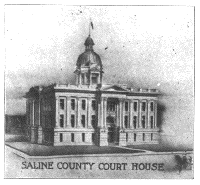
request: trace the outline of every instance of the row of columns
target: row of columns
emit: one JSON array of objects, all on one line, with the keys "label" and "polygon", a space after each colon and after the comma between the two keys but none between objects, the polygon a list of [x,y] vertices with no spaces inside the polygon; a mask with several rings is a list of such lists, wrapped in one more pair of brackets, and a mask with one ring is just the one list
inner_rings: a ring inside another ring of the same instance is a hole
[{"label": "row of columns", "polygon": [[[150,128],[150,116],[153,116],[154,122],[154,128],[156,127],[157,119],[157,105],[154,101],[154,110],[152,113],[150,110],[150,102],[153,102],[151,101],[146,101],[146,111],[142,111],[142,100],[138,100],[138,108],[136,112],[134,114],[133,107],[133,100],[129,101],[129,111],[126,113],[124,108],[126,99],[119,99],[119,103],[117,107],[117,122],[116,124],[121,128],[125,128],[125,122],[124,118],[126,114],[128,117],[128,128],[134,128],[133,123],[133,116],[137,116],[137,127],[135,128],[142,128],[142,116],[145,116],[145,128]],[[81,124],[81,112],[84,112],[85,118],[85,128],[91,128],[91,118],[92,114],[91,112],[92,106],[91,104],[92,98],[87,98],[87,105],[85,110],[80,110],[81,105],[80,98],[79,97],[75,98],[75,107],[76,107],[74,111],[71,110],[71,98],[67,96],[67,100],[65,102],[65,108],[63,111],[59,110],[59,99],[57,96],[56,101],[56,127],[60,127],[59,122],[59,114],[64,114],[64,128],[66,124],[69,128],[71,125],[71,114],[75,114],[75,127],[82,127]],[[109,98],[103,97],[102,97],[100,102],[97,103],[97,109],[94,113],[97,119],[96,118],[97,125],[101,128],[106,128],[107,108],[107,99]]]},{"label": "row of columns", "polygon": [[[121,129],[125,128],[125,122],[124,117],[127,115],[129,119],[128,118],[128,122],[129,128],[134,128],[133,123],[133,117],[134,115],[137,116],[137,127],[135,128],[143,128],[142,125],[142,116],[145,115],[145,128],[150,128],[150,116],[153,116],[154,125],[154,129],[156,127],[157,119],[157,105],[155,101],[154,102],[154,110],[152,113],[150,110],[150,103],[153,101],[146,101],[147,105],[145,106],[147,107],[146,111],[143,112],[142,109],[142,102],[144,101],[140,100],[138,102],[138,108],[135,114],[133,111],[133,102],[135,101],[129,101],[129,109],[128,113],[129,114],[125,113],[125,108],[124,110],[125,103],[124,103],[126,99],[119,99],[119,103],[117,107],[117,123],[116,123]],[[101,126],[101,128],[106,128],[107,107],[107,98],[102,98],[101,101],[101,115],[100,119],[101,119],[99,126]]]},{"label": "row of columns", "polygon": [[[87,98],[86,106],[85,110],[81,110],[81,102],[82,98],[76,97],[77,98],[66,97],[66,99],[64,98],[65,99],[64,102],[65,105],[64,110],[60,110],[59,105],[59,97],[56,97],[56,128],[59,128],[60,126],[60,116],[61,114],[64,115],[64,127],[71,127],[71,115],[74,115],[74,124],[75,124],[74,128],[77,128],[82,127],[81,122],[81,115],[85,115],[85,127],[83,128],[92,128],[91,120],[91,116],[96,114],[95,111],[92,115],[92,106],[91,101],[92,103],[92,98]],[[75,110],[71,110],[71,99],[75,99]]]},{"label": "row of columns", "polygon": [[27,124],[33,126],[41,126],[41,111],[42,113],[41,104],[41,100],[39,99],[40,100],[31,99],[27,99],[26,104],[26,108],[27,120]]},{"label": "row of columns", "polygon": [[[100,73],[79,73],[76,80],[77,84],[82,85],[88,85],[88,84],[92,85],[92,74],[97,74],[97,84],[101,82],[102,81],[101,78],[102,78]],[[89,75],[89,78],[86,76]],[[83,78],[82,76],[83,74]]]},{"label": "row of columns", "polygon": [[[107,127],[106,124],[107,120],[106,122],[107,114],[107,100],[108,98],[103,97],[102,99],[101,97],[100,109],[99,113],[100,112],[99,116],[100,114],[100,119],[99,119],[100,124],[98,124],[100,127],[105,129]],[[119,104],[119,106],[117,106],[117,124],[119,124],[119,127],[122,128],[124,127],[124,123],[123,108],[124,110],[123,103],[124,99],[120,99]]]}]

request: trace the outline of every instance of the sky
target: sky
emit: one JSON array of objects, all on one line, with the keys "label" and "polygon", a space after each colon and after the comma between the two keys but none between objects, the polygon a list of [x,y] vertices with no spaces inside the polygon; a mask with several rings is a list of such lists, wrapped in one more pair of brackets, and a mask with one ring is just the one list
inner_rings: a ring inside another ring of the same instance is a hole
[{"label": "sky", "polygon": [[25,113],[25,100],[23,96],[33,85],[48,85],[54,83],[74,83],[74,72],[78,55],[85,51],[84,42],[88,35],[90,18],[94,25],[94,29],[91,34],[95,44],[94,48],[95,52],[99,54],[103,63],[105,83],[124,83],[136,88],[157,88],[162,94],[159,101],[164,107],[162,128],[163,140],[173,143],[175,145],[184,145],[191,146],[193,142],[194,100],[194,11],[193,7],[183,6],[73,6],[51,5],[7,5],[5,8],[5,29],[6,51],[5,79],[6,101],[6,114],[21,114]]}]

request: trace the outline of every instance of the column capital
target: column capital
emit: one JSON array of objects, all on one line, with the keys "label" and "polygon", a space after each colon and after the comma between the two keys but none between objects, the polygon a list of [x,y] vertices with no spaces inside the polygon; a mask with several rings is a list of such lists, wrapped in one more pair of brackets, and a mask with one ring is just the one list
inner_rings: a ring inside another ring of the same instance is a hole
[{"label": "column capital", "polygon": [[107,101],[108,97],[101,97],[102,101]]},{"label": "column capital", "polygon": [[123,98],[119,98],[119,102],[123,102],[122,103],[126,100]]},{"label": "column capital", "polygon": [[38,130],[42,130],[43,128],[40,124],[38,127]]},{"label": "column capital", "polygon": [[87,97],[87,100],[91,101],[93,98],[94,97]]}]

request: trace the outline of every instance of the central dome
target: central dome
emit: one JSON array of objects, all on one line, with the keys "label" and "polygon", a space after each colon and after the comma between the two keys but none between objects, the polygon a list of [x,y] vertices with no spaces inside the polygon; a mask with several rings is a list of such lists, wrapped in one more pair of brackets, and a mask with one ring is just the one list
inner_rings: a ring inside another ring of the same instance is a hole
[{"label": "central dome", "polygon": [[79,56],[77,62],[77,64],[76,64],[78,68],[82,67],[86,66],[84,67],[89,67],[94,64],[95,64],[101,68],[102,68],[102,63],[99,55],[93,51],[91,50],[87,50],[89,51],[86,51],[80,55]]},{"label": "central dome", "polygon": [[93,47],[94,43],[93,40],[90,36],[90,34],[85,41],[84,45],[85,45],[86,48],[84,53],[80,54],[77,61],[76,66],[77,64],[77,68],[85,67],[96,66],[101,68],[102,70],[102,64],[101,59],[99,55],[93,51]]},{"label": "central dome", "polygon": [[76,63],[76,69],[74,72],[76,75],[76,83],[78,86],[81,85],[86,85],[90,87],[91,86],[96,88],[100,86],[99,85],[101,86],[102,82],[103,70],[103,68],[100,56],[96,53],[94,52],[93,47],[94,43],[93,40],[89,35],[85,41],[84,46],[85,44],[85,52],[79,55],[78,59]]}]

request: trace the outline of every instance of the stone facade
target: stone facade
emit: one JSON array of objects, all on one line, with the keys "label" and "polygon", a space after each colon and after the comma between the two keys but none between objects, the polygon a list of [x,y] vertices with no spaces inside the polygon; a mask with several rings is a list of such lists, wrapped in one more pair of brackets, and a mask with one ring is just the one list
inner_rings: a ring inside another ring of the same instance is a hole
[{"label": "stone facade", "polygon": [[159,93],[156,89],[145,89],[133,90],[125,85],[115,84],[102,84],[103,68],[101,60],[98,54],[93,51],[93,47],[94,43],[90,35],[85,42],[86,51],[79,56],[77,61],[75,73],[76,75],[76,85],[65,85],[55,84],[45,87],[32,87],[26,95],[27,101],[27,123],[28,127],[27,134],[31,142],[35,143],[51,145],[91,145],[106,146],[110,144],[121,145],[119,146],[142,144],[154,144],[158,143],[158,136],[159,130],[157,126],[157,104]]}]

